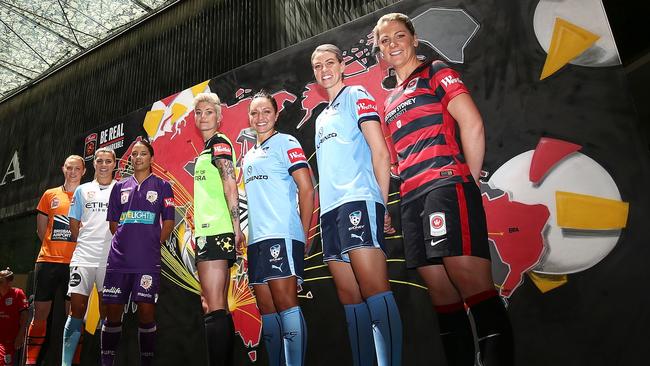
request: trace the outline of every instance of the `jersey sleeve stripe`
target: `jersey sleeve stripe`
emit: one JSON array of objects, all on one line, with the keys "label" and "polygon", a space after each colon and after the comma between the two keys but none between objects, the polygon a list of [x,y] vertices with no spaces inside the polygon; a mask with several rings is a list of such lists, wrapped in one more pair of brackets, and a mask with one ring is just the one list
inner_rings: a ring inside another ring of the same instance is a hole
[{"label": "jersey sleeve stripe", "polygon": [[309,165],[305,162],[301,162],[299,163],[298,163],[289,167],[288,172],[290,175],[294,172],[300,169],[305,168],[309,168]]},{"label": "jersey sleeve stripe", "polygon": [[369,121],[373,121],[380,122],[380,118],[377,114],[373,114],[371,115],[363,116],[359,118],[358,123],[358,127],[360,128],[362,123]]}]

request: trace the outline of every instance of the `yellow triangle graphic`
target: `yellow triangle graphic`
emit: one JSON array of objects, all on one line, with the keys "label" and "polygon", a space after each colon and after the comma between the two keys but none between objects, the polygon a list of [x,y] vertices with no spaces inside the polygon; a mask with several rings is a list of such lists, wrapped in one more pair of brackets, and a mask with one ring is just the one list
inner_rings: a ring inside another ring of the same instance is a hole
[{"label": "yellow triangle graphic", "polygon": [[154,137],[157,131],[161,121],[164,111],[162,110],[154,110],[152,111],[148,111],[144,119],[143,126],[149,137],[150,138]]},{"label": "yellow triangle graphic", "polygon": [[551,75],[592,46],[592,45],[601,37],[587,30],[558,17],[555,22],[554,29],[548,53],[540,78],[542,80]]},{"label": "yellow triangle graphic", "polygon": [[183,115],[184,115],[187,110],[187,107],[183,105],[178,103],[174,103],[172,106],[172,112],[171,123],[173,124]]},{"label": "yellow triangle graphic", "polygon": [[191,90],[194,96],[195,96],[199,93],[204,92],[210,80],[207,80],[203,82],[192,87],[191,86]]},{"label": "yellow triangle graphic", "polygon": [[94,335],[95,333],[100,316],[99,311],[99,306],[98,293],[97,289],[94,285],[90,297],[87,308],[85,328],[87,332]]},{"label": "yellow triangle graphic", "polygon": [[626,228],[629,210],[629,203],[625,202],[598,197],[568,192],[556,191],[556,203],[557,223],[561,228],[591,230],[610,230]]},{"label": "yellow triangle graphic", "polygon": [[542,293],[546,293],[567,283],[568,280],[566,275],[555,275],[541,274],[537,273],[530,271],[532,272],[528,272],[528,275],[536,286]]}]

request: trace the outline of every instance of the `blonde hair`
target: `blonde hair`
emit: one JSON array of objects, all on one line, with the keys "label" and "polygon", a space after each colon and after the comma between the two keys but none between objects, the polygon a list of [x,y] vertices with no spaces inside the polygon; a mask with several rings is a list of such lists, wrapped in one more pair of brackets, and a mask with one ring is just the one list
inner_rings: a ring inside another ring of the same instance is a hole
[{"label": "blonde hair", "polygon": [[65,159],[64,164],[65,166],[65,162],[72,159],[73,160],[79,160],[79,161],[85,169],[85,162],[83,158],[81,156],[77,155],[70,155]]},{"label": "blonde hair", "polygon": [[196,106],[200,103],[205,102],[209,103],[213,105],[217,113],[217,114],[221,115],[221,102],[219,96],[215,93],[200,93],[195,96],[195,97],[193,101],[193,107],[196,108]]},{"label": "blonde hair", "polygon": [[321,44],[314,50],[311,56],[311,60],[313,63],[313,60],[317,53],[324,52],[330,52],[334,54],[339,63],[343,62],[343,59],[342,52],[338,46],[331,44]]},{"label": "blonde hair", "polygon": [[410,18],[406,15],[402,13],[390,13],[382,16],[377,22],[373,30],[374,40],[374,47],[378,47],[379,43],[378,36],[379,27],[385,23],[393,21],[397,21],[405,25],[411,35],[414,36],[415,34],[415,29],[413,24]]},{"label": "blonde hair", "polygon": [[112,156],[114,161],[115,159],[116,161],[116,156],[115,151],[107,147],[101,147],[95,151],[94,158],[94,160],[96,160],[98,156],[99,153],[110,153]]}]

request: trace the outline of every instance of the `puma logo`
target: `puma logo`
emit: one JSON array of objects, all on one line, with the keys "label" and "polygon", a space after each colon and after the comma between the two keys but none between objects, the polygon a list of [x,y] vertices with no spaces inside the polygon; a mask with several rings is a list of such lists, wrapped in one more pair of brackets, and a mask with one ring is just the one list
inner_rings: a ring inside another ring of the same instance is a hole
[{"label": "puma logo", "polygon": [[278,265],[271,265],[272,270],[273,269],[276,269],[280,271],[281,273],[282,271],[282,265],[285,263],[280,263],[279,267]]},{"label": "puma logo", "polygon": [[350,232],[351,238],[356,238],[363,242],[364,241],[363,236],[364,233],[362,231],[361,235],[358,235],[351,233]]}]

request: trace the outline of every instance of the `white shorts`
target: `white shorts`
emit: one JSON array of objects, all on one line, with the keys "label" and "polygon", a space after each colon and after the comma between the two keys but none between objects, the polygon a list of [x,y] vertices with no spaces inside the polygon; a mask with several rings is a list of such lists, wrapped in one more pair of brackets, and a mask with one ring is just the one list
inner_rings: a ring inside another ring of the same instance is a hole
[{"label": "white shorts", "polygon": [[105,267],[90,267],[70,266],[70,277],[68,287],[68,295],[71,295],[72,293],[84,295],[85,296],[89,296],[95,284],[99,293],[102,293],[106,269]]}]

